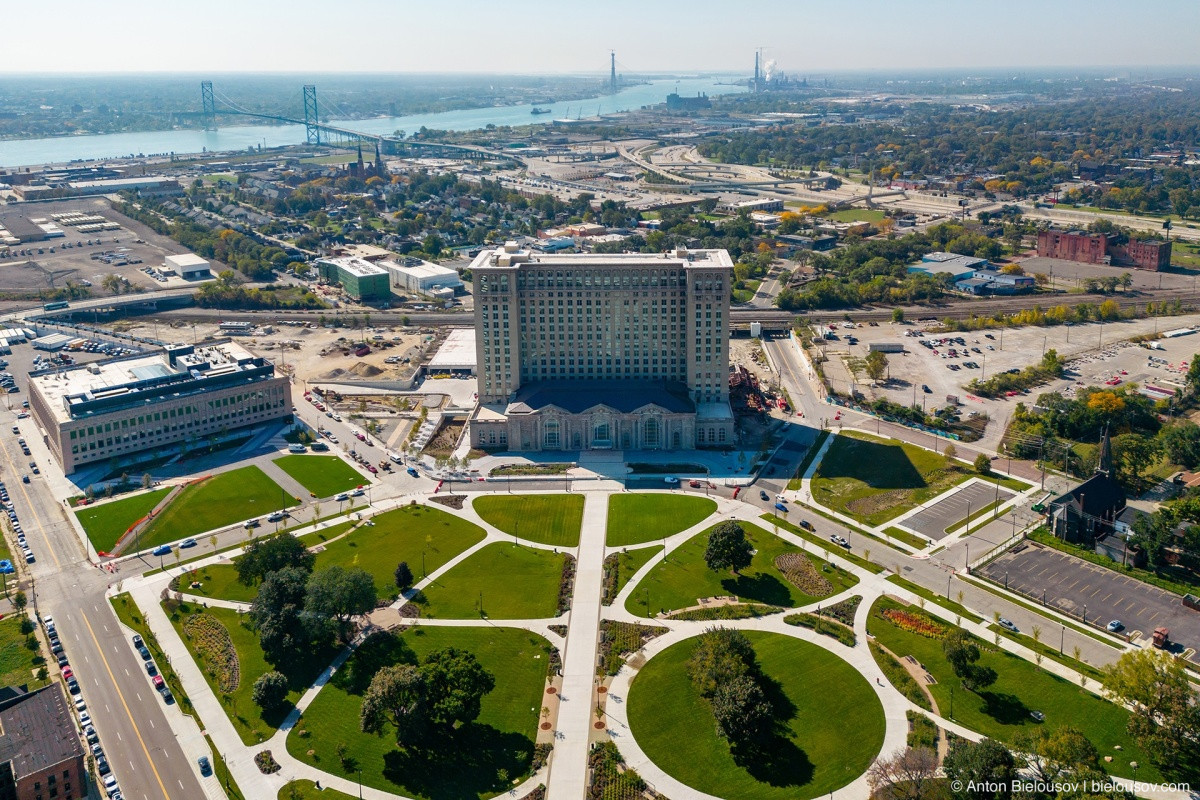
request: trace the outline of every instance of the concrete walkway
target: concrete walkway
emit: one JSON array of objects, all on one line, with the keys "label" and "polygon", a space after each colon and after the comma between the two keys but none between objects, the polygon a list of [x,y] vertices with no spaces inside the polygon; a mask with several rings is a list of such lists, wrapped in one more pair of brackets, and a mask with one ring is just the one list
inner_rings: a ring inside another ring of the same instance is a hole
[{"label": "concrete walkway", "polygon": [[551,800],[578,800],[588,794],[588,745],[594,704],[593,693],[597,685],[596,674],[597,650],[603,582],[603,566],[609,493],[587,493],[585,502],[566,649],[563,660],[563,679],[557,723],[557,740],[549,772],[548,795]]}]

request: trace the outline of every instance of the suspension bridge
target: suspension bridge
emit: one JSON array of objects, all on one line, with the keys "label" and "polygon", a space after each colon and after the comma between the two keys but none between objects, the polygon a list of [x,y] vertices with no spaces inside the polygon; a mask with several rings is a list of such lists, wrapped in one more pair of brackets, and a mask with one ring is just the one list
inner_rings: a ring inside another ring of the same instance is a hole
[{"label": "suspension bridge", "polygon": [[384,154],[459,158],[474,160],[520,160],[511,154],[477,146],[413,140],[390,135],[369,133],[325,121],[331,118],[349,118],[347,114],[318,99],[316,85],[305,85],[302,90],[303,106],[303,118],[292,116],[285,112],[273,113],[257,112],[246,109],[215,88],[210,80],[201,81],[201,119],[205,130],[217,130],[217,115],[235,115],[305,126],[306,144],[338,146],[359,143],[377,145]]}]

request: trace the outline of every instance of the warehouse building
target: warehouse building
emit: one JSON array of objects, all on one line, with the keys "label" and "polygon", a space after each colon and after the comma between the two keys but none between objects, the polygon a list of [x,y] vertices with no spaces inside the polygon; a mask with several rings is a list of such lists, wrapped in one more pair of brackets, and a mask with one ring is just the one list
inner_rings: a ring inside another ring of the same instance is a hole
[{"label": "warehouse building", "polygon": [[29,389],[31,412],[47,438],[47,444],[67,475],[78,468],[114,459],[129,460],[138,453],[173,447],[244,427],[277,420],[291,413],[290,383],[286,377],[276,377],[272,363],[229,341],[207,346],[173,345],[160,355],[143,355],[84,365],[69,370],[57,369],[30,373]]},{"label": "warehouse building", "polygon": [[390,276],[388,270],[359,257],[349,256],[343,257],[318,259],[315,264],[321,277],[328,282],[339,284],[350,298],[359,301],[385,300],[390,297]]},{"label": "warehouse building", "polygon": [[474,277],[479,405],[470,422],[472,447],[518,451],[606,449],[680,449],[733,446],[735,429],[728,392],[729,296],[732,262],[725,250],[680,250],[659,254],[537,254],[511,242],[498,249],[482,252],[470,266]]},{"label": "warehouse building", "polygon": [[88,796],[87,776],[84,759],[84,751],[60,683],[55,682],[32,692],[22,686],[0,688],[0,798],[19,800],[36,800],[40,798],[55,798],[59,800],[77,800]]},{"label": "warehouse building", "polygon": [[184,279],[202,279],[210,276],[210,262],[195,254],[188,253],[177,255],[169,255],[165,257],[164,272],[177,274]]},{"label": "warehouse building", "polygon": [[386,261],[381,263],[390,276],[391,286],[397,293],[432,294],[439,289],[450,289],[455,295],[464,292],[464,283],[456,270],[416,258],[409,257],[398,261]]}]

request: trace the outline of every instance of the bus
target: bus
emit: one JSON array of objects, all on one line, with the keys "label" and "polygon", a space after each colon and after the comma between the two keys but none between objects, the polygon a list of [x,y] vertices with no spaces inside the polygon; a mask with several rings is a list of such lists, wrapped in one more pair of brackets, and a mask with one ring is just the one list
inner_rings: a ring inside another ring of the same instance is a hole
[{"label": "bus", "polygon": [[53,302],[47,303],[44,306],[44,311],[51,311],[65,309],[70,305],[68,301],[57,301]]}]

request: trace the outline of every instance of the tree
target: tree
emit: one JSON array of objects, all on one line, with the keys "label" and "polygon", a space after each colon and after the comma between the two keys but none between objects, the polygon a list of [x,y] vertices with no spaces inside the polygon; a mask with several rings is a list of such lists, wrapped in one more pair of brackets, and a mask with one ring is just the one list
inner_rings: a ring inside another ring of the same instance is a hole
[{"label": "tree", "polygon": [[698,638],[687,666],[689,676],[698,693],[705,698],[713,697],[721,684],[738,677],[752,674],[757,671],[756,654],[747,637],[740,630],[715,627],[707,630]]},{"label": "tree", "polygon": [[761,686],[754,678],[747,674],[720,682],[710,701],[718,734],[735,747],[748,745],[759,740],[771,731],[774,723],[774,710]]},{"label": "tree", "polygon": [[278,664],[293,658],[325,640],[327,630],[316,620],[303,615],[305,603],[308,573],[299,567],[287,567],[267,575],[263,580],[249,613],[252,626],[258,632],[264,655],[269,663]]},{"label": "tree", "polygon": [[943,763],[943,770],[952,787],[952,796],[957,800],[999,800],[1010,797],[1013,779],[1017,776],[1015,759],[1010,751],[1003,745],[991,739],[986,738],[977,744],[965,739],[955,739]]},{"label": "tree", "polygon": [[1033,730],[1018,734],[1015,744],[1018,751],[1028,755],[1028,767],[1036,779],[1048,783],[1065,781],[1074,775],[1101,770],[1099,754],[1094,744],[1079,730],[1067,724],[1052,730],[1044,726],[1036,726]]},{"label": "tree", "polygon": [[955,674],[961,680],[963,687],[970,691],[977,691],[993,683],[997,676],[993,669],[977,664],[981,654],[979,650],[972,640],[971,635],[963,630],[957,629],[946,635],[943,641],[943,651]]},{"label": "tree", "polygon": [[429,654],[421,668],[425,681],[429,706],[429,719],[432,724],[448,728],[457,723],[466,724],[476,719],[480,713],[482,697],[495,689],[495,678],[478,661],[473,653],[452,648],[446,648]]},{"label": "tree", "polygon": [[905,318],[905,314],[902,308],[898,307],[893,309],[892,316],[892,321],[895,323],[902,323]]},{"label": "tree", "polygon": [[1163,429],[1160,434],[1162,449],[1171,462],[1190,470],[1200,466],[1200,426],[1188,420],[1184,420],[1179,423]]},{"label": "tree", "polygon": [[872,791],[871,796],[877,800],[925,800],[933,783],[937,779],[938,761],[936,752],[929,748],[906,748],[887,758],[878,758],[867,772],[868,783]]},{"label": "tree", "polygon": [[1186,385],[1192,393],[1200,392],[1200,352],[1192,357],[1186,377]]},{"label": "tree", "polygon": [[1148,648],[1125,652],[1115,663],[1104,668],[1102,683],[1106,696],[1131,708],[1128,730],[1155,763],[1171,775],[1186,767],[1188,773],[1194,774],[1200,753],[1200,712],[1185,669],[1176,658],[1160,650]]},{"label": "tree", "polygon": [[981,453],[974,459],[974,468],[979,475],[991,475],[991,459],[988,455]]},{"label": "tree", "polygon": [[753,547],[746,538],[744,529],[738,522],[730,520],[720,524],[709,536],[704,557],[706,564],[711,570],[719,572],[730,568],[735,575],[750,564],[753,556]]},{"label": "tree", "polygon": [[378,733],[382,731],[384,723],[390,722],[396,729],[396,740],[400,745],[416,741],[429,725],[428,688],[425,677],[417,667],[407,664],[384,667],[375,673],[364,696],[360,712],[360,730],[369,733]]},{"label": "tree", "polygon": [[955,446],[948,441],[943,451],[943,454],[953,467],[954,458],[956,460],[957,452]]},{"label": "tree", "polygon": [[1114,457],[1118,462],[1130,483],[1137,483],[1143,470],[1149,466],[1158,458],[1159,451],[1158,440],[1135,433],[1126,433],[1113,438],[1112,443]]},{"label": "tree", "polygon": [[144,473],[141,480],[141,485],[143,489],[149,489],[152,485],[153,479],[150,473]]},{"label": "tree", "polygon": [[244,554],[236,562],[239,582],[248,586],[279,570],[292,567],[297,568],[307,573],[311,571],[315,562],[315,554],[309,552],[302,542],[287,533],[279,533],[256,540],[247,547]]},{"label": "tree", "polygon": [[332,620],[343,639],[347,637],[350,629],[349,622],[354,617],[368,612],[375,607],[377,599],[375,584],[371,574],[358,567],[345,568],[335,564],[313,573],[308,579],[305,612],[313,617]]},{"label": "tree", "polygon": [[27,605],[27,596],[23,590],[18,590],[14,595],[12,601],[14,607],[18,613],[24,612]]},{"label": "tree", "polygon": [[277,709],[283,704],[287,697],[289,687],[287,678],[281,673],[277,671],[269,671],[260,676],[253,684],[252,693],[252,700],[265,711],[271,711]]},{"label": "tree", "polygon": [[888,360],[886,356],[882,351],[872,350],[867,355],[864,361],[867,374],[874,382],[878,382],[887,372],[888,364]]},{"label": "tree", "polygon": [[413,574],[409,566],[406,561],[401,561],[397,566],[394,573],[395,586],[403,592],[412,587],[414,580]]}]

